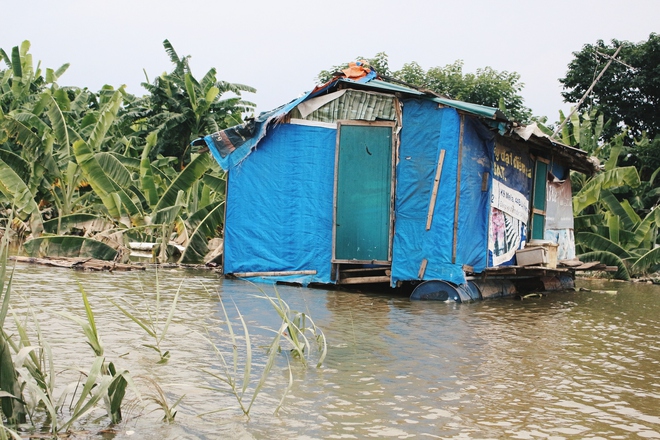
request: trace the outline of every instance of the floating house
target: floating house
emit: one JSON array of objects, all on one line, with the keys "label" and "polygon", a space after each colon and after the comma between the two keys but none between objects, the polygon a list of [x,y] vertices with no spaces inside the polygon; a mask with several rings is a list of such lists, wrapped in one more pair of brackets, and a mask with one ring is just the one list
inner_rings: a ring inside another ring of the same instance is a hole
[{"label": "floating house", "polygon": [[228,172],[224,234],[224,274],[260,281],[351,285],[381,283],[394,287],[417,285],[417,297],[460,300],[506,294],[515,290],[514,280],[570,277],[570,269],[556,267],[556,262],[575,258],[569,170],[592,174],[596,168],[584,151],[553,141],[534,125],[522,126],[511,121],[498,109],[457,101],[380,78],[373,71],[354,69],[282,106],[245,123],[201,138],[196,144],[206,143],[216,161]]}]

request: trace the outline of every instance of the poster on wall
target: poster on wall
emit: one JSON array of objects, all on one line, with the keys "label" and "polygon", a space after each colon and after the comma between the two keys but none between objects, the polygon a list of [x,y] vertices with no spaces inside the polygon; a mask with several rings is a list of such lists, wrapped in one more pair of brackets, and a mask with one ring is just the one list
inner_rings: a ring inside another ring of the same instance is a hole
[{"label": "poster on wall", "polygon": [[491,267],[507,264],[512,264],[516,250],[521,249],[525,246],[529,213],[529,202],[531,190],[532,163],[527,153],[497,144],[495,150],[495,156],[491,196],[491,212],[489,228],[489,258]]}]

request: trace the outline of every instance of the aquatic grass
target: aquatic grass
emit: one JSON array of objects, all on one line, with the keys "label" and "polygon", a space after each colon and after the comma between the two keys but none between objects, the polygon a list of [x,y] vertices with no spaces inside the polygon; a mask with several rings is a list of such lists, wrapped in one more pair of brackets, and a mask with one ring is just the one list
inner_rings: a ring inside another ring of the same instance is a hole
[{"label": "aquatic grass", "polygon": [[321,366],[327,354],[327,341],[323,332],[315,324],[312,318],[306,313],[293,310],[288,305],[281,297],[277,289],[274,289],[275,294],[275,298],[267,295],[263,289],[259,288],[263,295],[255,295],[256,297],[268,300],[282,320],[279,330],[265,329],[276,332],[292,345],[291,351],[294,358],[299,358],[306,367],[311,353],[312,347],[306,333],[316,342],[316,346],[319,353],[319,357],[316,364],[317,368]]},{"label": "aquatic grass", "polygon": [[164,415],[162,421],[168,423],[174,423],[177,412],[175,409],[183,399],[185,395],[180,396],[172,405],[170,405],[166,395],[161,386],[151,377],[142,376],[141,379],[149,383],[153,391],[145,394],[146,399],[154,403],[163,411]]},{"label": "aquatic grass", "polygon": [[[10,438],[14,440],[23,440],[19,433],[5,426],[0,416],[0,440],[9,440]],[[6,392],[0,390],[0,396],[6,397],[2,395]]]},{"label": "aquatic grass", "polygon": [[[250,411],[273,365],[275,354],[272,349],[261,375],[259,382],[254,388],[248,402],[246,402],[246,392],[249,387],[252,370],[252,343],[246,321],[236,305],[234,304],[243,332],[245,359],[242,365],[242,380],[239,380],[239,343],[237,334],[234,330],[231,320],[221,298],[219,302],[222,309],[232,349],[232,361],[229,363],[218,346],[211,339],[208,328],[205,328],[206,335],[201,335],[211,346],[221,362],[224,375],[202,368],[201,371],[227,385],[229,390],[210,386],[201,388],[224,393],[229,392],[235,397],[243,414],[249,417]],[[230,408],[225,408],[201,414],[201,416],[222,411]]]},{"label": "aquatic grass", "polygon": [[[312,345],[306,333],[311,334],[317,343],[319,354],[319,358],[316,364],[318,368],[323,362],[327,353],[327,343],[324,334],[307,314],[293,311],[275,289],[275,298],[266,294],[261,288],[257,287],[263,295],[252,295],[256,298],[268,300],[282,320],[280,326],[275,329],[258,327],[275,335],[266,350],[267,356],[257,382],[251,388],[252,368],[252,344],[249,330],[246,321],[234,302],[234,307],[242,329],[242,335],[245,358],[242,365],[239,361],[239,336],[236,331],[222,299],[218,293],[219,301],[232,350],[230,362],[218,345],[212,341],[208,328],[205,328],[206,335],[201,335],[213,349],[220,361],[222,373],[204,369],[200,370],[224,384],[229,388],[209,386],[203,388],[219,392],[230,393],[235,397],[243,413],[248,417],[257,397],[264,387],[275,363],[278,354],[282,353],[282,340],[286,341],[293,347],[290,351],[293,358],[300,360],[304,367],[308,365]],[[290,360],[286,357],[288,372],[288,383],[274,411],[276,415],[284,404],[286,397],[293,386],[293,372]],[[199,415],[202,416],[227,410],[227,407]],[[242,379],[238,379],[242,371]]]},{"label": "aquatic grass", "polygon": [[[154,344],[143,344],[157,352],[160,358],[158,362],[160,364],[166,363],[170,357],[170,351],[163,352],[161,348],[161,344],[164,340],[174,315],[181,290],[184,280],[181,281],[170,306],[169,311],[162,328],[160,324],[161,314],[160,310],[161,304],[161,298],[160,285],[158,275],[158,269],[156,269],[156,308],[154,313],[151,312],[151,308],[147,305],[146,310],[146,316],[142,316],[138,315],[138,311],[129,302],[122,298],[127,307],[124,307],[109,297],[108,300],[110,302],[127,317],[143,329],[150,337],[154,339]],[[129,311],[128,306],[136,310],[133,312]],[[145,290],[141,285],[143,294]]]},{"label": "aquatic grass", "polygon": [[[74,416],[81,410],[81,401],[88,396],[90,401],[96,403],[99,398],[103,398],[108,416],[114,425],[122,420],[121,407],[127,388],[130,384],[139,397],[139,393],[133,383],[128,371],[117,372],[113,362],[105,362],[104,349],[96,324],[95,318],[86,293],[82,285],[78,282],[85,309],[86,321],[74,315],[66,313],[61,313],[66,317],[76,322],[81,326],[89,344],[96,356],[93,368],[100,362],[100,369],[97,373],[94,368],[89,374],[77,403],[73,410]],[[99,389],[104,389],[105,394],[99,396],[98,391],[94,394],[90,394],[87,387],[92,377],[99,380],[100,385]],[[86,404],[84,408],[89,408]]]},{"label": "aquatic grass", "polygon": [[[0,389],[3,393],[0,398],[0,405],[2,414],[4,415],[9,425],[14,426],[20,423],[25,423],[27,414],[23,401],[21,383],[10,352],[9,338],[4,329],[5,320],[9,309],[9,305],[13,275],[13,269],[7,280],[8,241],[8,237],[9,226],[6,226],[0,241],[0,349]],[[11,224],[11,215],[7,223]]]}]

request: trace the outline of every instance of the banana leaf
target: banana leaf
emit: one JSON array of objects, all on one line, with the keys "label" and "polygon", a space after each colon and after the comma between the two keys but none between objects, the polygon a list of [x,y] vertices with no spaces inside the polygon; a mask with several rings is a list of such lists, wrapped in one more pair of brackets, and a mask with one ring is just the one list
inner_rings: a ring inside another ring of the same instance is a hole
[{"label": "banana leaf", "polygon": [[180,203],[175,204],[175,205],[156,211],[152,218],[151,223],[153,225],[160,224],[164,224],[168,225],[174,222],[179,215],[181,210],[184,206]]},{"label": "banana leaf", "polygon": [[631,266],[630,271],[633,275],[645,273],[647,269],[653,266],[660,264],[660,246],[647,252],[642,256]]},{"label": "banana leaf", "polygon": [[618,270],[614,276],[617,279],[628,281],[630,280],[630,275],[623,260],[616,255],[610,252],[600,251],[592,251],[594,252],[589,252],[578,255],[579,260],[585,262],[598,261],[609,266],[617,266]]},{"label": "banana leaf", "polygon": [[76,236],[47,236],[29,240],[25,242],[24,247],[29,256],[36,257],[46,255],[50,257],[75,257],[92,258],[109,261],[114,260],[117,255],[117,251],[108,245],[102,242],[93,239]]},{"label": "banana leaf", "polygon": [[70,156],[70,143],[67,125],[63,114],[57,102],[51,95],[50,98],[50,104],[47,113],[51,123],[53,133],[58,144],[66,149],[66,155]]},{"label": "banana leaf", "polygon": [[28,216],[31,217],[31,229],[34,236],[40,235],[43,230],[43,225],[41,215],[37,204],[34,199],[34,197],[25,183],[16,173],[12,168],[0,159],[0,192],[4,194],[14,206],[17,213],[22,220],[26,220]]},{"label": "banana leaf", "polygon": [[642,243],[648,236],[651,231],[652,227],[657,224],[657,215],[660,211],[654,209],[646,215],[646,216],[642,221],[637,224],[633,231],[634,232],[634,236],[633,240],[630,244],[634,247],[640,246]]},{"label": "banana leaf", "polygon": [[575,230],[580,230],[580,231],[588,229],[595,229],[598,225],[602,225],[605,220],[603,213],[598,214],[594,214],[584,215],[574,217],[574,226]]},{"label": "banana leaf", "polygon": [[29,163],[24,159],[20,156],[8,150],[4,149],[0,149],[0,160],[4,161],[8,166],[12,168],[17,175],[28,185],[30,177],[31,171],[31,167]]},{"label": "banana leaf", "polygon": [[42,139],[29,128],[22,123],[9,116],[5,116],[3,124],[5,129],[10,137],[18,144],[22,146],[27,150],[34,151],[42,145]]},{"label": "banana leaf", "polygon": [[610,215],[607,219],[608,228],[609,232],[609,238],[612,242],[616,243],[620,243],[620,233],[621,221],[619,216],[615,215]]},{"label": "banana leaf", "polygon": [[[203,262],[205,257],[209,250],[208,245],[209,239],[215,237],[217,227],[222,224],[224,216],[224,202],[219,202],[211,209],[207,206],[200,211],[208,213],[199,221],[193,233],[190,237],[188,244],[180,259],[180,263],[191,264]],[[196,214],[192,217],[200,218]]]},{"label": "banana leaf", "polygon": [[152,170],[152,166],[149,160],[149,154],[152,148],[157,143],[157,136],[155,132],[148,135],[146,141],[147,141],[142,153],[140,164],[140,180],[142,188],[148,201],[149,206],[152,207],[156,205],[158,201],[158,193],[154,182],[154,178]]},{"label": "banana leaf", "polygon": [[77,213],[64,216],[58,218],[54,218],[43,223],[45,232],[54,234],[57,232],[58,220],[62,231],[70,230],[73,227],[77,227],[81,229],[92,229],[96,231],[100,231],[112,228],[115,225],[96,214]]},{"label": "banana leaf", "polygon": [[98,151],[103,143],[105,136],[115,119],[121,103],[121,99],[122,95],[120,90],[115,91],[107,105],[103,109],[88,139],[88,145],[92,151]]},{"label": "banana leaf", "polygon": [[138,172],[140,165],[140,160],[135,158],[125,156],[121,154],[114,152],[107,153],[111,155],[116,159],[125,167],[131,172]]},{"label": "banana leaf", "polygon": [[95,192],[101,199],[110,214],[114,218],[119,218],[121,215],[121,205],[125,206],[128,213],[134,223],[137,225],[143,224],[143,216],[142,212],[127,193],[106,174],[90,148],[84,141],[79,140],[74,143],[73,148],[76,159],[81,167],[83,174],[88,181]]},{"label": "banana leaf", "polygon": [[112,154],[105,152],[95,154],[96,159],[108,177],[118,184],[121,188],[125,188],[129,186],[133,183],[131,176],[131,172]]},{"label": "banana leaf", "polygon": [[209,168],[211,159],[209,154],[201,154],[194,158],[186,167],[172,182],[160,199],[154,210],[157,211],[175,204],[178,196],[179,191],[187,192],[193,185],[196,181],[200,179]]},{"label": "banana leaf", "polygon": [[634,228],[635,223],[640,220],[636,214],[631,218],[628,212],[611,192],[607,190],[603,190],[601,193],[601,199],[607,206],[614,215],[618,216],[624,228],[630,230]]},{"label": "banana leaf", "polygon": [[625,249],[618,244],[598,234],[587,232],[581,232],[576,235],[576,240],[579,244],[587,247],[595,251],[599,251],[611,253],[623,259],[631,257],[631,254]]},{"label": "banana leaf", "polygon": [[577,194],[573,196],[573,211],[576,216],[586,208],[601,200],[600,194],[602,190],[628,185],[632,187],[636,187],[640,185],[640,179],[637,169],[633,166],[627,167],[619,167],[599,174],[590,179]]},{"label": "banana leaf", "polygon": [[222,178],[214,176],[210,174],[203,175],[202,181],[204,184],[217,193],[224,195],[226,186],[226,178]]}]

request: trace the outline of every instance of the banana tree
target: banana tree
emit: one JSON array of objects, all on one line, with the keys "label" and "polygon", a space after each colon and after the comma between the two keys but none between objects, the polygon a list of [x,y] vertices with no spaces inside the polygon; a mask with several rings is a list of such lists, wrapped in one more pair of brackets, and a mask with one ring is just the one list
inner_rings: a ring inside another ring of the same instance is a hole
[{"label": "banana tree", "polygon": [[255,92],[254,88],[241,84],[237,84],[218,80],[216,68],[211,68],[199,81],[194,77],[189,64],[189,56],[179,56],[169,41],[165,40],[163,45],[174,67],[172,72],[158,76],[153,83],[145,82],[141,84],[150,94],[142,98],[134,100],[126,109],[126,116],[140,120],[140,129],[145,133],[156,132],[159,140],[150,153],[152,161],[158,154],[179,158],[179,166],[188,162],[190,154],[196,152],[189,149],[190,142],[204,133],[215,132],[242,122],[242,114],[254,111],[255,104],[241,99],[241,94],[245,92]]},{"label": "banana tree", "polygon": [[[660,264],[660,252],[656,247],[660,222],[660,210],[655,206],[645,211],[641,209],[637,199],[630,196],[652,186],[652,182],[642,182],[637,169],[633,166],[618,167],[618,161],[624,148],[623,143],[624,131],[607,144],[598,144],[598,135],[602,130],[602,122],[597,123],[594,130],[581,130],[585,127],[591,128],[588,122],[573,121],[573,128],[570,139],[565,129],[564,139],[574,141],[587,145],[592,153],[603,156],[608,155],[603,167],[604,171],[588,179],[579,179],[580,189],[573,197],[573,207],[575,218],[576,241],[579,258],[583,261],[600,261],[608,265],[617,266],[616,278],[627,280],[633,277],[643,275],[650,269]],[[657,172],[652,175],[651,180],[655,179]]]}]

